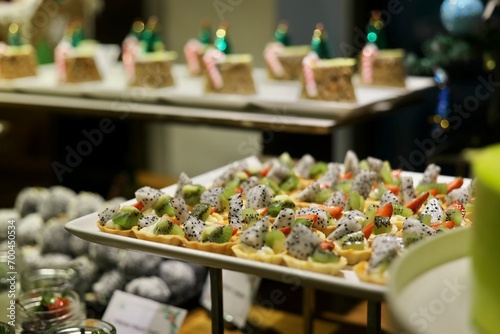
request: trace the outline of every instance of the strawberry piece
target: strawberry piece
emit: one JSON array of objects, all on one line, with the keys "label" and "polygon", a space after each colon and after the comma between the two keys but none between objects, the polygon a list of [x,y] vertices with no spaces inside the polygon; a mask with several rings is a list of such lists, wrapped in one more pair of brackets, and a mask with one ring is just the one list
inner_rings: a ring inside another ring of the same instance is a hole
[{"label": "strawberry piece", "polygon": [[464,205],[459,201],[454,201],[448,206],[447,210],[450,209],[455,209],[462,213],[462,217],[465,217],[466,213],[466,210]]},{"label": "strawberry piece", "polygon": [[412,213],[417,213],[420,208],[427,199],[429,196],[430,192],[425,192],[420,196],[415,199],[411,202],[406,204],[405,207],[409,208],[414,212]]},{"label": "strawberry piece", "polygon": [[463,184],[463,182],[464,182],[462,177],[458,177],[448,183],[447,186],[447,191],[448,193],[455,189],[459,189]]},{"label": "strawberry piece", "polygon": [[392,178],[394,179],[398,179],[403,170],[401,169],[393,169],[391,172]]},{"label": "strawberry piece", "polygon": [[430,225],[433,229],[437,230],[442,226],[446,227],[450,229],[454,228],[455,226],[454,222],[452,221],[446,221],[444,222],[439,222],[431,223]]},{"label": "strawberry piece", "polygon": [[262,177],[266,177],[269,172],[271,168],[270,165],[269,167],[263,168],[260,172],[260,173]]},{"label": "strawberry piece", "polygon": [[237,193],[242,194],[243,192],[243,188],[239,187],[238,187],[234,189],[235,193]]},{"label": "strawberry piece", "polygon": [[391,184],[384,184],[387,189],[394,193],[394,195],[398,196],[398,195],[400,191],[400,190],[399,186]]},{"label": "strawberry piece", "polygon": [[344,208],[342,207],[344,206],[331,206],[323,204],[313,203],[309,206],[312,207],[314,207],[322,209],[324,211],[329,213],[331,217],[336,218],[340,218],[340,214],[341,215]]},{"label": "strawberry piece", "polygon": [[333,242],[326,240],[325,240],[321,242],[318,247],[323,250],[326,251],[331,251],[335,248],[335,244]]},{"label": "strawberry piece", "polygon": [[342,180],[346,180],[351,179],[353,175],[352,172],[349,172],[345,173],[341,175],[340,175],[339,179]]},{"label": "strawberry piece", "polygon": [[144,205],[143,203],[139,201],[140,202],[137,202],[131,205],[132,206],[136,207],[139,211],[142,211],[143,207],[144,209]]},{"label": "strawberry piece", "polygon": [[288,236],[292,229],[291,227],[282,227],[284,228],[279,228],[280,231],[283,232],[284,235],[287,236]]},{"label": "strawberry piece", "polygon": [[294,218],[297,219],[301,218],[306,219],[313,222],[314,225],[316,223],[318,219],[318,215],[316,214],[309,214],[305,215],[299,215]]},{"label": "strawberry piece", "polygon": [[393,212],[393,208],[392,203],[387,203],[387,204],[376,210],[375,216],[384,217],[391,217]]},{"label": "strawberry piece", "polygon": [[439,194],[439,190],[437,189],[431,189],[427,192],[430,192],[428,193],[435,197]]},{"label": "strawberry piece", "polygon": [[238,229],[236,227],[232,226],[232,231],[233,229],[232,234],[232,236],[235,236],[238,231]]},{"label": "strawberry piece", "polygon": [[330,185],[326,183],[321,183],[320,185],[320,189],[330,189]]},{"label": "strawberry piece", "polygon": [[375,225],[374,222],[369,222],[365,227],[364,226],[362,230],[365,238],[368,239],[372,233]]},{"label": "strawberry piece", "polygon": [[267,214],[268,210],[268,208],[266,207],[264,208],[263,208],[256,210],[258,212],[260,216],[265,216]]}]

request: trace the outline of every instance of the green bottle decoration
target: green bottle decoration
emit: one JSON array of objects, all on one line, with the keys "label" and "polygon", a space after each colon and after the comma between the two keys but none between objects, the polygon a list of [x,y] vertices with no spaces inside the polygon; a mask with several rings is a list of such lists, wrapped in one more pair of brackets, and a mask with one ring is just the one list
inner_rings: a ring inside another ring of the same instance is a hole
[{"label": "green bottle decoration", "polygon": [[289,46],[291,44],[290,42],[290,38],[288,32],[288,24],[285,22],[281,22],[278,26],[275,32],[275,39],[278,43],[279,42],[285,46]]},{"label": "green bottle decoration", "polygon": [[383,49],[387,47],[387,39],[385,35],[384,24],[383,20],[381,18],[381,12],[377,10],[371,11],[371,16],[367,28],[367,41],[376,45],[379,49]]},{"label": "green bottle decoration", "polygon": [[19,25],[15,23],[11,23],[8,29],[8,44],[12,46],[21,46],[23,43],[20,32]]},{"label": "green bottle decoration", "polygon": [[226,54],[230,54],[232,52],[231,47],[227,34],[228,24],[223,22],[219,27],[219,28],[216,32],[216,37],[214,43],[215,47],[220,51]]},{"label": "green bottle decoration", "polygon": [[77,47],[80,43],[82,41],[85,39],[85,33],[84,35],[83,25],[81,20],[75,20],[73,24],[72,23],[71,34],[71,43],[73,47]]},{"label": "green bottle decoration", "polygon": [[142,34],[142,41],[144,44],[144,48],[145,52],[152,52],[159,51],[163,49],[163,45],[160,34],[158,32],[157,21],[158,23],[157,17],[153,16],[149,18],[149,19]]},{"label": "green bottle decoration", "polygon": [[212,35],[210,27],[210,23],[207,21],[206,21],[202,23],[198,38],[201,43],[205,45],[208,45],[212,43]]},{"label": "green bottle decoration", "polygon": [[331,50],[327,34],[322,23],[318,23],[315,30],[314,30],[312,39],[311,44],[312,50],[317,54],[319,58],[323,59],[327,59],[331,58]]}]

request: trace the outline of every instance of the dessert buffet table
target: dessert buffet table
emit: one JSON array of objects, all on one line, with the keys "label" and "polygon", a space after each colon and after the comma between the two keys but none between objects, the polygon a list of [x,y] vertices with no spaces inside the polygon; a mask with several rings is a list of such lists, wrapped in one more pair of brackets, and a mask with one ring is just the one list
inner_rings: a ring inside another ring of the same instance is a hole
[{"label": "dessert buffet table", "polygon": [[63,85],[57,83],[54,65],[45,65],[40,67],[37,77],[0,81],[0,108],[13,106],[20,107],[44,107],[69,112],[89,113],[95,115],[117,115],[121,117],[129,116],[143,119],[202,123],[243,128],[261,129],[279,125],[282,131],[315,134],[327,134],[333,132],[334,128],[364,119],[374,114],[391,110],[401,105],[415,103],[421,91],[434,86],[433,78],[407,77],[407,88],[365,87],[356,84],[357,103],[328,102],[300,99],[300,82],[280,82],[267,79],[265,71],[261,69],[254,69],[254,78],[258,94],[250,95],[241,95],[209,94],[203,92],[204,78],[189,76],[184,65],[176,65],[173,69],[173,75],[176,83],[174,87],[158,89],[132,88],[127,86],[125,76],[121,65],[111,68],[103,81],[83,84]]}]

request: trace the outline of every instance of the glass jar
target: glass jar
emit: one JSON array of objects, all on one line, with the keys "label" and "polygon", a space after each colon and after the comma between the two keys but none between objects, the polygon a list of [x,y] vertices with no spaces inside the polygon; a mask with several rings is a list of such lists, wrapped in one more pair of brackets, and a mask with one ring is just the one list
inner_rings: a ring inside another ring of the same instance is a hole
[{"label": "glass jar", "polygon": [[0,333],[5,334],[16,334],[15,329],[16,328],[12,326],[7,323],[3,322],[0,322]]},{"label": "glass jar", "polygon": [[30,268],[23,271],[21,277],[21,287],[22,291],[28,291],[36,289],[52,287],[56,287],[64,289],[70,289],[75,290],[77,287],[78,278],[77,273],[74,269],[70,268]]},{"label": "glass jar", "polygon": [[116,334],[116,328],[111,324],[102,320],[94,319],[85,319],[80,322],[72,324],[67,326],[57,326],[48,331],[47,334]]},{"label": "glass jar", "polygon": [[[69,324],[80,321],[85,318],[85,313],[81,306],[78,294],[73,290],[57,288],[41,288],[22,293],[19,299],[16,310],[16,320],[17,330],[25,334],[38,334],[47,333],[47,331],[55,326]],[[46,307],[49,303],[50,307]]]}]

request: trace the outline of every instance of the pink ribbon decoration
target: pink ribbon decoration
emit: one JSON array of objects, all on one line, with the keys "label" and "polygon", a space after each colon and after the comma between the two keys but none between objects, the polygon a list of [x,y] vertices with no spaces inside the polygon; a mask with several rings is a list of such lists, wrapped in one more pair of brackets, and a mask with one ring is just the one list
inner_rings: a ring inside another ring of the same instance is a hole
[{"label": "pink ribbon decoration", "polygon": [[361,59],[361,73],[362,83],[369,84],[373,83],[373,63],[378,54],[378,49],[376,45],[372,43],[368,43],[362,50]]},{"label": "pink ribbon decoration", "polygon": [[203,60],[207,69],[207,72],[211,81],[216,89],[221,89],[223,86],[223,80],[219,70],[216,63],[225,61],[225,54],[220,51],[216,49],[211,49],[206,51],[203,57]]},{"label": "pink ribbon decoration", "polygon": [[141,51],[140,44],[138,40],[135,36],[127,36],[123,42],[122,49],[122,59],[127,76],[129,80],[133,80],[135,77],[135,70],[134,63],[136,58],[140,55]]},{"label": "pink ribbon decoration", "polygon": [[198,55],[202,53],[204,47],[202,43],[195,39],[191,39],[185,44],[184,48],[184,52],[188,68],[191,74],[197,75],[201,73],[201,65],[199,61]]},{"label": "pink ribbon decoration", "polygon": [[282,65],[278,58],[279,54],[283,53],[285,48],[283,44],[278,42],[273,42],[267,44],[264,50],[264,56],[265,60],[275,77],[281,78],[284,74],[284,70]]},{"label": "pink ribbon decoration", "polygon": [[303,66],[303,71],[305,83],[306,92],[309,97],[316,97],[318,94],[317,88],[312,67],[315,64],[320,60],[318,56],[315,52],[311,52],[304,57],[302,62]]},{"label": "pink ribbon decoration", "polygon": [[65,60],[68,55],[72,49],[71,45],[68,41],[64,40],[63,40],[56,46],[55,50],[54,55],[56,67],[58,73],[59,81],[64,82],[66,79],[66,69]]}]

